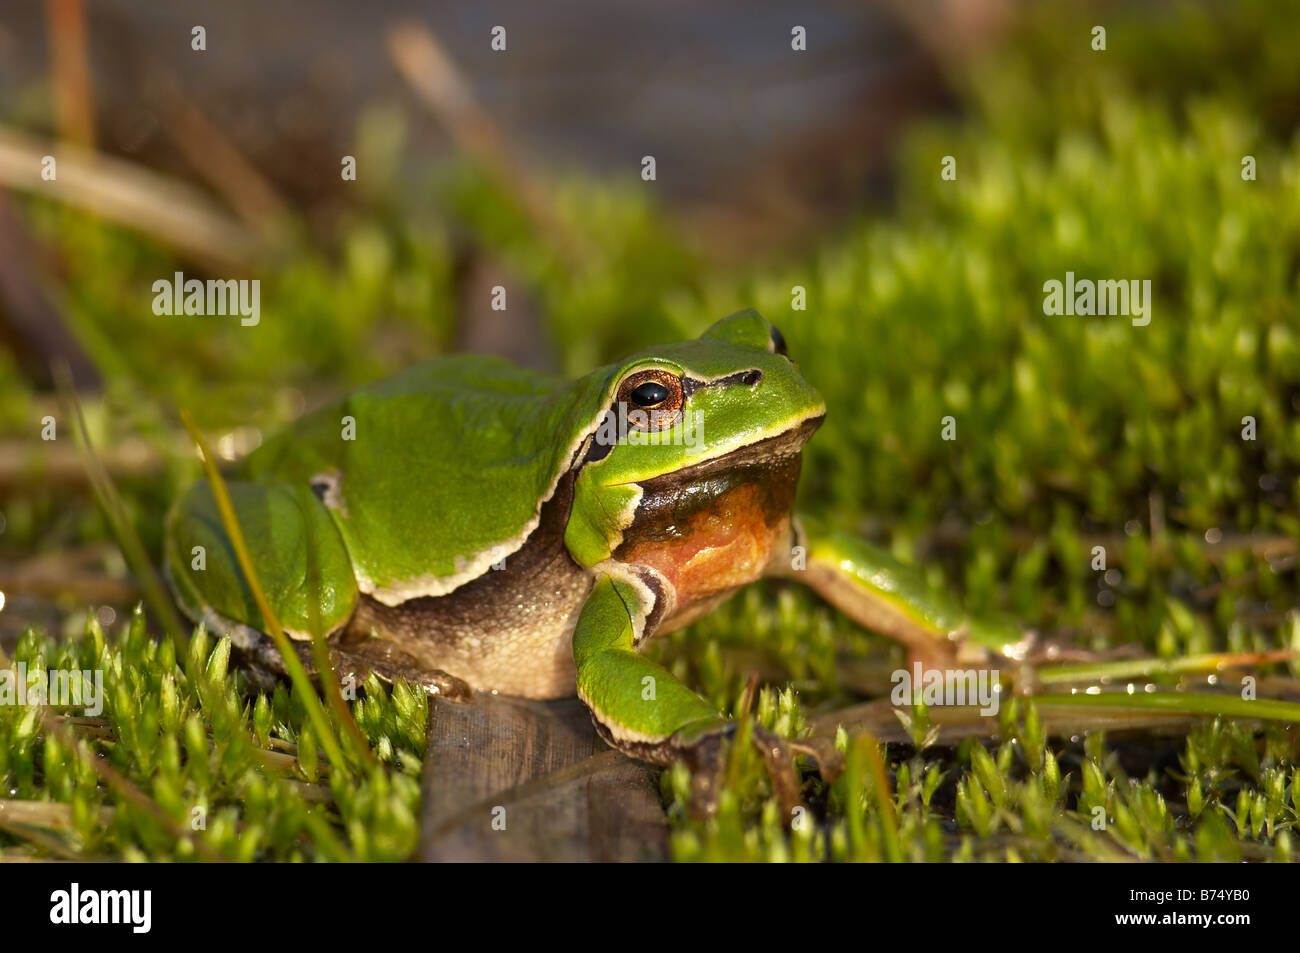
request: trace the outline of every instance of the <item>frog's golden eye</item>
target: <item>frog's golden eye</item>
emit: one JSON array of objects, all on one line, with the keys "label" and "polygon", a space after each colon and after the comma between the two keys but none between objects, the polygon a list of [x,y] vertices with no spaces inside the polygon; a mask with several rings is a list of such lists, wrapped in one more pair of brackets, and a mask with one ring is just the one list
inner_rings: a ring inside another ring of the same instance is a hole
[{"label": "frog's golden eye", "polygon": [[684,400],[683,386],[680,377],[664,369],[647,369],[629,375],[619,386],[617,400],[626,410],[628,423],[640,430],[661,430],[671,426],[679,419]]}]

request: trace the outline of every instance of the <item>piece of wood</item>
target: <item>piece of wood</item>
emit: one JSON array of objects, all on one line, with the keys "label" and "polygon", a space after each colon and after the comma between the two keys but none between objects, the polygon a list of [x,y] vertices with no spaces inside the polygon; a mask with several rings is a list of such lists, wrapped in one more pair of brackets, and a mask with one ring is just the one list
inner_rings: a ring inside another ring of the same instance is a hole
[{"label": "piece of wood", "polygon": [[428,861],[608,861],[665,860],[668,835],[654,768],[612,752],[596,735],[585,707],[576,698],[545,703],[478,693],[470,703],[431,700],[428,756],[425,763],[422,835],[418,859]]}]

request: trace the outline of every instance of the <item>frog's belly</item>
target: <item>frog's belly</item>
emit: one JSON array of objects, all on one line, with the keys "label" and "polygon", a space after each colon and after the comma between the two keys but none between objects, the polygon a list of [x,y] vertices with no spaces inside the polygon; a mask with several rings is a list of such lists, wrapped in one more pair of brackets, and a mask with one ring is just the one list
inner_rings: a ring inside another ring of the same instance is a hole
[{"label": "frog's belly", "polygon": [[538,699],[565,697],[575,694],[575,670],[571,642],[577,619],[592,584],[590,577],[563,552],[548,567],[531,563],[494,571],[445,596],[413,599],[392,608],[363,596],[347,636],[350,651],[382,651],[389,658],[406,656],[411,664],[425,670],[440,670],[464,680],[472,689]]},{"label": "frog's belly", "polygon": [[348,650],[364,656],[373,654],[424,670],[440,670],[463,680],[473,689],[542,700],[575,695],[576,675],[571,642],[579,614],[593,584],[589,572],[572,560],[562,538],[572,499],[572,476],[565,476],[542,509],[538,526],[519,550],[507,558],[502,569],[494,569],[443,596],[416,598],[391,607],[363,595],[343,640]]}]

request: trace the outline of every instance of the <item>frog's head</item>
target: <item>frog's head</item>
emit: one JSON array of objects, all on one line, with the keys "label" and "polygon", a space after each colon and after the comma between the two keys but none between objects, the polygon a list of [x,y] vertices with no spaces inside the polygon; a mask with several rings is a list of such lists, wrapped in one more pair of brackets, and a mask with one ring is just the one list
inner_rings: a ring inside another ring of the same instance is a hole
[{"label": "frog's head", "polygon": [[621,559],[637,541],[697,531],[709,519],[722,532],[735,523],[760,519],[771,528],[786,520],[793,503],[801,449],[825,416],[825,400],[804,378],[788,355],[780,332],[755,311],[746,311],[720,320],[697,339],[641,352],[605,373],[603,418],[581,454],[574,506],[566,538],[577,559],[589,565],[614,553]]}]

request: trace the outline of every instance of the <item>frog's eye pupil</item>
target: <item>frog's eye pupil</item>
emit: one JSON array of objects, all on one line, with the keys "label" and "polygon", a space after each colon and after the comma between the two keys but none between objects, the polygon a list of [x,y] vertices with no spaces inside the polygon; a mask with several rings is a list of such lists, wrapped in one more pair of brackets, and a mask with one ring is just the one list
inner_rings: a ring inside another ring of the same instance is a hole
[{"label": "frog's eye pupil", "polygon": [[787,345],[783,335],[776,326],[771,326],[770,331],[770,335],[772,346],[774,353],[784,356],[788,356]]},{"label": "frog's eye pupil", "polygon": [[665,401],[669,396],[669,390],[662,384],[653,380],[642,383],[631,392],[630,397],[633,402],[642,407],[652,407]]}]

